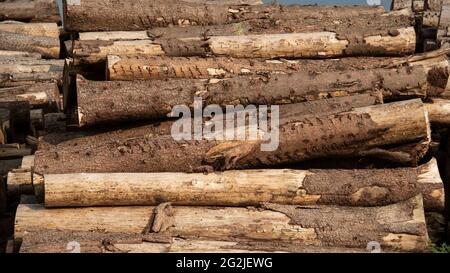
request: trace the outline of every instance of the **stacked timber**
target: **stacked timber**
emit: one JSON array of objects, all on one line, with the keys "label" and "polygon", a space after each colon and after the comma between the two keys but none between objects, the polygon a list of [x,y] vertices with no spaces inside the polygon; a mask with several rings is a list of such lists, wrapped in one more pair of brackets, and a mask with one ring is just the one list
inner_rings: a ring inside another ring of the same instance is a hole
[{"label": "stacked timber", "polygon": [[0,2],[0,112],[1,116],[0,125],[0,209],[0,252],[4,252],[7,239],[13,239],[13,224],[16,205],[20,196],[9,189],[7,194],[6,182],[9,172],[11,177],[24,175],[20,167],[23,157],[29,156],[35,151],[40,130],[45,127],[44,123],[45,115],[61,111],[60,94],[64,65],[64,60],[59,60],[62,29],[58,25],[61,21],[56,0],[8,0]]},{"label": "stacked timber", "polygon": [[[0,101],[27,104],[28,122],[35,129],[24,140],[37,146],[8,169],[4,194],[15,197],[19,205],[15,214],[14,238],[9,237],[8,250],[25,253],[78,251],[99,253],[228,252],[367,252],[373,243],[379,244],[383,252],[429,252],[429,238],[442,241],[442,231],[437,224],[448,209],[445,142],[450,124],[449,49],[444,47],[423,52],[417,45],[423,38],[421,19],[432,5],[432,1],[395,1],[391,13],[380,7],[337,7],[264,5],[258,0],[185,0],[82,1],[63,1],[64,30],[72,35],[70,41],[61,41],[68,56],[65,60],[54,60],[52,47],[33,42],[4,49],[6,57],[0,57],[0,72],[19,75],[28,69],[30,82],[16,80],[3,86]],[[54,36],[55,31],[11,22],[0,27],[0,31],[34,38],[33,34]],[[9,123],[18,116],[9,111]],[[262,113],[264,120],[251,124]]]}]

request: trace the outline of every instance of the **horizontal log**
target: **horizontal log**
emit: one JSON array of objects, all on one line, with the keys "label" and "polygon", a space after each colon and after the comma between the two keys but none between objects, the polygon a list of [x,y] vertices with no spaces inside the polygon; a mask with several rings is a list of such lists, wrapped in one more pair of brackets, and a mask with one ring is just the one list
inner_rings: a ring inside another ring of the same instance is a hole
[{"label": "horizontal log", "polygon": [[444,99],[432,98],[429,103],[426,104],[426,108],[429,114],[430,120],[433,125],[440,126],[446,126],[450,125],[450,101]]},{"label": "horizontal log", "polygon": [[[109,237],[114,239],[104,240],[105,235],[98,232],[67,232],[54,230],[56,231],[41,231],[24,235],[21,241],[20,253],[70,253],[77,250],[78,245],[81,253],[286,253],[290,252],[295,253],[360,253],[369,251],[362,249],[324,246],[320,247],[312,246],[300,246],[287,243],[253,242],[216,241],[197,239],[174,238],[166,242],[146,242],[141,236],[126,234],[110,234]],[[77,245],[66,245],[70,241],[77,241]]]},{"label": "horizontal log", "polygon": [[[74,58],[79,59],[84,63],[96,63],[106,60],[107,55],[128,55],[143,54],[153,56],[164,55],[178,57],[203,56],[223,56],[241,58],[333,58],[345,56],[400,56],[414,53],[415,49],[416,34],[412,27],[396,29],[396,35],[385,34],[363,35],[358,38],[343,38],[334,32],[316,32],[269,34],[238,36],[214,36],[205,41],[198,38],[160,39],[155,41],[149,40],[134,40],[112,41],[93,40],[75,41],[72,54]],[[356,41],[363,39],[363,43]]]},{"label": "horizontal log", "polygon": [[[41,205],[19,205],[16,215],[15,235],[17,239],[30,232],[56,230],[78,232],[101,230],[106,233],[148,234],[148,240],[165,234],[169,237],[177,237],[197,239],[254,242],[290,243],[297,246],[321,246],[344,247],[366,249],[368,242],[377,241],[385,251],[426,251],[428,247],[428,240],[421,196],[391,206],[367,208],[318,206],[312,208],[265,204],[262,210],[242,208],[175,207],[166,204],[156,207],[124,207],[106,208],[46,209]],[[321,231],[327,226],[327,232]]]},{"label": "horizontal log", "polygon": [[5,23],[0,23],[0,32],[7,32],[21,34],[30,36],[45,37],[49,37],[59,39],[60,33],[59,26],[55,23],[27,23],[27,24],[15,22],[7,22]]},{"label": "horizontal log", "polygon": [[59,38],[40,36],[34,36],[23,34],[13,33],[2,31],[0,31],[0,50],[11,50],[26,51],[41,54],[45,58],[51,58],[55,59],[59,58],[60,52],[60,43]]},{"label": "horizontal log", "polygon": [[35,172],[39,174],[55,174],[93,172],[184,172],[202,171],[209,168],[217,170],[259,168],[320,158],[330,157],[356,156],[377,148],[420,142],[431,139],[428,116],[420,99],[394,103],[358,108],[348,112],[341,113],[291,116],[287,119],[280,119],[279,136],[280,143],[277,150],[272,152],[261,152],[262,140],[237,142],[208,140],[194,141],[175,141],[171,135],[154,136],[150,138],[142,136],[131,139],[107,141],[93,145],[86,149],[70,145],[37,152]]},{"label": "horizontal log", "polygon": [[425,210],[443,211],[445,204],[443,183],[438,170],[437,161],[434,159],[422,167],[379,170],[311,170],[307,171],[295,170],[267,170],[229,171],[222,173],[200,174],[168,173],[149,173],[67,174],[63,175],[55,174],[44,175],[43,180],[46,197],[37,197],[44,200],[47,207],[133,206],[157,205],[163,202],[169,202],[175,205],[206,206],[255,206],[264,202],[292,205],[333,205],[356,206],[383,206],[403,201],[423,193]]},{"label": "horizontal log", "polygon": [[63,10],[65,29],[69,32],[98,31],[137,30],[144,30],[156,27],[166,27],[170,25],[217,25],[243,21],[253,19],[266,18],[281,19],[306,18],[311,17],[316,19],[335,18],[369,15],[375,16],[381,14],[385,11],[379,7],[317,7],[293,5],[289,6],[270,5],[240,6],[232,7],[225,5],[212,5],[193,3],[185,3],[173,0],[165,1],[160,0],[150,3],[140,0],[133,0],[133,5],[118,4],[109,0],[96,1],[90,0],[79,4],[68,1],[63,1]]},{"label": "horizontal log", "polygon": [[28,148],[23,145],[18,145],[17,143],[17,147],[0,145],[0,158],[14,158],[26,156],[31,154],[31,149]]},{"label": "horizontal log", "polygon": [[[403,67],[393,69],[385,69],[363,70],[315,73],[308,71],[286,74],[281,74],[254,76],[242,76],[224,80],[207,81],[192,79],[176,79],[169,81],[162,80],[154,81],[127,81],[105,82],[84,80],[80,75],[77,80],[76,95],[68,95],[77,100],[72,103],[73,109],[68,112],[76,111],[78,116],[78,123],[80,127],[104,123],[118,123],[133,120],[151,120],[165,118],[176,105],[193,105],[194,97],[203,97],[203,105],[217,104],[221,106],[241,104],[269,105],[294,103],[315,100],[328,97],[345,96],[361,93],[369,93],[375,90],[382,90],[385,98],[399,98],[424,97],[428,83],[427,75],[421,66]],[[127,104],[123,103],[123,97],[127,97]],[[114,104],[114,112],[110,111]]]},{"label": "horizontal log", "polygon": [[[33,85],[28,85],[15,87],[3,88],[0,89],[0,101],[10,101],[21,100],[28,101],[33,109],[44,109],[47,111],[56,111],[61,108],[59,89],[56,83],[37,83]],[[1,64],[0,69],[1,71]]]},{"label": "horizontal log", "polygon": [[30,179],[32,179],[32,173],[26,170],[18,169],[17,169],[8,173],[7,181],[7,185],[8,193],[15,195],[28,194],[33,194],[34,190],[33,186],[29,184]]},{"label": "horizontal log", "polygon": [[36,53],[32,53],[20,51],[14,51],[0,50],[0,60],[2,60],[10,58],[20,58],[37,59],[41,59],[42,56],[40,54]]},{"label": "horizontal log", "polygon": [[64,60],[4,60],[0,62],[0,87],[17,87],[27,85],[32,85],[37,83],[60,82],[62,81],[64,66]]},{"label": "horizontal log", "polygon": [[26,22],[52,22],[56,23],[61,21],[58,8],[57,2],[52,0],[32,0],[19,1],[16,0],[12,1],[0,2],[0,20],[14,20]]}]

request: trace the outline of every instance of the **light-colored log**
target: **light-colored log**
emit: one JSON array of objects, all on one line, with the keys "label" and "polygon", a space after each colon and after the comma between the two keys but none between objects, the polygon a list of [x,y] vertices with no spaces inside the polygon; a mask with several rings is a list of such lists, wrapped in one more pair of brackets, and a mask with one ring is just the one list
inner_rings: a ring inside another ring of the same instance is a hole
[{"label": "light-colored log", "polygon": [[79,39],[77,40],[83,41],[96,40],[107,41],[130,40],[148,40],[152,37],[149,36],[147,31],[110,31],[108,32],[85,32],[79,33]]},{"label": "light-colored log", "polygon": [[60,31],[56,23],[17,23],[13,22],[9,23],[10,22],[4,23],[0,23],[0,31],[22,34],[31,36],[44,37],[50,37],[58,39],[60,35]]},{"label": "light-colored log", "polygon": [[440,12],[432,11],[424,11],[422,19],[422,25],[425,27],[429,27],[438,28],[439,26],[439,24]]},{"label": "light-colored log", "polygon": [[426,107],[430,117],[430,120],[433,125],[442,126],[449,126],[450,124],[450,100],[440,99],[436,98],[432,98],[430,102],[426,104]]},{"label": "light-colored log", "polygon": [[32,178],[32,174],[30,171],[19,169],[15,170],[12,170],[14,171],[8,173],[7,182],[7,189],[9,193],[14,194],[20,195],[21,194],[33,194],[34,192],[33,186],[29,183]]},{"label": "light-colored log", "polygon": [[59,58],[60,52],[60,43],[59,38],[37,36],[33,36],[22,34],[0,31],[0,50],[9,50],[26,51],[41,54],[43,58],[51,58],[55,59]]},{"label": "light-colored log", "polygon": [[18,87],[26,85],[32,85],[38,83],[61,82],[64,68],[64,60],[4,60],[0,62],[0,87]]},{"label": "light-colored log", "polygon": [[391,10],[399,10],[408,9],[412,10],[412,4],[413,0],[394,0],[392,1]]},{"label": "light-colored log", "polygon": [[74,209],[46,209],[41,205],[19,205],[16,215],[15,236],[20,239],[27,233],[39,231],[43,232],[54,230],[73,232],[100,231],[107,233],[148,234],[147,241],[152,241],[151,237],[165,234],[171,237],[214,240],[256,242],[288,243],[301,247],[307,246],[318,247],[323,246],[344,247],[366,249],[369,242],[377,241],[385,251],[406,251],[420,252],[428,250],[428,239],[423,208],[422,198],[418,196],[404,202],[388,206],[367,208],[318,206],[314,207],[305,207],[265,204],[262,210],[243,208],[175,207],[165,204],[155,207],[78,208]]},{"label": "light-colored log", "polygon": [[445,205],[444,188],[437,165],[437,161],[434,159],[425,165],[417,168],[410,168],[386,170],[311,170],[307,171],[295,170],[268,170],[228,171],[223,173],[201,174],[167,173],[152,173],[62,174],[44,175],[45,201],[46,207],[57,207],[157,205],[162,202],[169,202],[175,205],[238,206],[251,206],[266,202],[295,205],[317,205],[382,206],[406,200],[423,193],[426,209],[442,211]]},{"label": "light-colored log", "polygon": [[231,5],[235,6],[240,5],[262,5],[264,1],[260,0],[182,0],[183,2],[192,3],[214,4],[223,5]]},{"label": "light-colored log", "polygon": [[[350,43],[350,41],[338,39],[336,33],[328,32],[321,33],[308,33],[288,34],[266,35],[252,35],[241,37],[237,36],[219,37],[211,37],[209,41],[209,47],[212,53],[217,56],[226,56],[242,58],[250,58],[254,57],[269,58],[288,57],[313,58],[329,58],[352,55],[345,52]],[[413,53],[415,45],[415,32],[413,28],[407,28],[403,29],[399,29],[399,35],[387,37],[380,36],[371,36],[365,38],[365,44],[369,47],[378,47],[380,55],[404,55]]]},{"label": "light-colored log", "polygon": [[41,59],[42,56],[41,55],[37,53],[33,53],[18,51],[14,51],[0,50],[0,61],[1,59],[16,58],[22,58],[37,59]]}]

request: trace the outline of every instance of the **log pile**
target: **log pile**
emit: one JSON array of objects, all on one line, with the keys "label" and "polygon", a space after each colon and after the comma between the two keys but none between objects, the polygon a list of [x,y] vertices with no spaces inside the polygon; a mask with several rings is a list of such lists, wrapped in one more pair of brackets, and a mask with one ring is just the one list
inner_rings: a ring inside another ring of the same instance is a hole
[{"label": "log pile", "polygon": [[[58,20],[52,17],[53,1],[22,1],[0,2],[0,29],[0,152],[2,183],[0,187],[0,231],[0,245],[11,253],[66,252],[73,248],[95,253],[228,252],[368,252],[372,242],[379,243],[383,252],[429,252],[429,238],[436,242],[443,242],[448,209],[450,98],[448,46],[439,47],[438,30],[445,21],[445,1],[393,1],[392,11],[370,6],[339,7],[263,4],[258,0],[167,0],[119,2],[110,0],[63,1],[64,32],[57,25]],[[23,8],[21,12],[13,12],[11,7],[38,5],[49,12],[40,17]],[[430,16],[439,11],[440,20]]]}]

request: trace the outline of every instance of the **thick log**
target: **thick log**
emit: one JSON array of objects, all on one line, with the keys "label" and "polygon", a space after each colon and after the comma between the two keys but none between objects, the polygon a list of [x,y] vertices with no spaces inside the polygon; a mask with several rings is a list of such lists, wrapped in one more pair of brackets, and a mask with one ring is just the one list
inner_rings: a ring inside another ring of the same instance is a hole
[{"label": "thick log", "polygon": [[445,205],[444,186],[438,170],[437,161],[434,159],[425,165],[417,168],[407,168],[376,170],[310,170],[306,171],[285,169],[279,170],[228,171],[223,173],[200,174],[166,173],[70,174],[61,175],[55,174],[44,175],[43,180],[46,197],[37,197],[44,200],[47,207],[133,206],[157,205],[163,202],[169,202],[175,205],[206,206],[255,206],[264,202],[291,205],[332,205],[355,206],[383,206],[403,201],[423,193],[425,210],[443,211]]},{"label": "thick log", "polygon": [[418,196],[401,203],[383,207],[364,208],[323,206],[305,207],[265,204],[261,210],[242,208],[172,207],[168,203],[157,207],[81,208],[73,209],[46,209],[41,205],[19,205],[16,215],[15,236],[20,239],[27,233],[40,231],[42,232],[56,230],[70,232],[102,231],[106,233],[139,234],[148,235],[146,240],[150,242],[159,236],[176,237],[191,239],[222,240],[226,241],[288,243],[298,246],[355,248],[366,249],[369,242],[377,241],[385,251],[427,251],[428,242],[422,198]]},{"label": "thick log", "polygon": [[[223,80],[212,80],[208,82],[192,79],[176,79],[169,81],[162,80],[148,81],[121,81],[111,82],[89,81],[79,76],[77,80],[76,101],[72,109],[76,111],[78,116],[78,123],[80,127],[104,123],[118,123],[133,120],[148,120],[164,118],[169,114],[175,105],[193,105],[194,97],[202,97],[204,105],[217,104],[221,106],[241,104],[269,105],[294,103],[320,99],[328,97],[344,96],[381,90],[386,98],[402,98],[421,97],[425,96],[427,85],[427,76],[423,68],[419,66],[413,67],[402,67],[394,69],[383,69],[344,71],[315,74],[311,71],[286,74],[279,74],[255,76],[244,76]],[[127,103],[123,102],[123,97],[127,97]]]},{"label": "thick log", "polygon": [[304,115],[292,116],[286,119],[280,118],[278,149],[272,152],[261,152],[262,140],[230,141],[187,140],[177,141],[170,135],[149,137],[143,136],[130,139],[105,142],[92,144],[88,149],[62,145],[57,148],[37,152],[35,172],[39,174],[55,174],[93,172],[187,172],[210,170],[244,169],[266,167],[318,158],[352,156],[376,152],[378,148],[426,141],[430,140],[430,126],[427,114],[420,99],[359,108],[348,112],[329,114]]},{"label": "thick log", "polygon": [[431,123],[436,126],[449,126],[450,124],[450,101],[444,99],[432,98],[429,103],[426,104],[426,107],[429,114],[430,120]]},{"label": "thick log", "polygon": [[[21,100],[28,101],[33,109],[43,109],[48,112],[53,111],[58,111],[61,107],[59,89],[56,83],[37,83],[33,85],[28,85],[15,87],[5,88],[0,89],[0,101],[12,101]],[[0,67],[1,70],[1,64]]]},{"label": "thick log", "polygon": [[144,30],[156,27],[166,27],[170,25],[217,25],[263,18],[279,19],[310,18],[318,19],[341,18],[366,15],[371,16],[381,15],[384,11],[381,7],[317,7],[293,5],[289,6],[272,5],[242,6],[231,7],[226,5],[211,5],[192,3],[186,3],[172,0],[164,1],[160,0],[149,2],[141,0],[133,0],[132,4],[118,3],[108,0],[96,1],[90,0],[79,2],[63,1],[63,10],[65,29],[69,32],[99,31],[136,30]]},{"label": "thick log", "polygon": [[4,1],[0,3],[0,20],[14,20],[26,22],[53,22],[55,23],[60,22],[61,19],[59,13],[57,2],[53,0],[14,0],[12,1]]},{"label": "thick log", "polygon": [[7,181],[7,185],[8,193],[19,196],[19,195],[24,194],[33,194],[34,190],[33,186],[29,184],[30,179],[32,179],[32,173],[26,170],[21,169],[17,169],[8,173]]},{"label": "thick log", "polygon": [[[75,41],[72,54],[74,58],[79,59],[84,63],[94,63],[106,60],[107,55],[128,55],[143,54],[153,56],[163,55],[176,57],[203,56],[223,56],[241,58],[333,58],[345,56],[400,56],[414,53],[416,40],[416,34],[412,27],[396,29],[397,33],[393,36],[388,34],[364,35],[359,38],[341,38],[334,32],[285,33],[279,34],[269,34],[238,36],[214,36],[205,41],[198,38],[185,38],[168,40],[160,39],[155,41],[149,40],[137,40],[107,41],[97,40]],[[361,38],[364,42],[354,42],[360,40]]]},{"label": "thick log", "polygon": [[59,26],[55,23],[32,23],[24,24],[26,23],[8,22],[0,23],[0,32],[8,32],[26,35],[30,36],[45,37],[49,37],[59,39],[60,33]]},{"label": "thick log", "polygon": [[11,50],[24,51],[41,54],[45,58],[52,58],[56,59],[59,58],[60,52],[60,43],[59,38],[40,36],[34,36],[23,34],[0,31],[0,50]]},{"label": "thick log", "polygon": [[271,60],[222,58],[181,57],[147,56],[140,55],[130,56],[125,56],[109,55],[107,59],[107,79],[114,81],[126,81],[177,78],[196,78],[200,79],[219,78],[228,78],[237,76],[252,75],[277,74],[284,74],[293,73],[301,71],[313,71],[319,73],[334,71],[342,71],[345,66],[345,70],[352,70],[378,68],[389,65],[392,60],[387,58],[343,58],[335,60]]},{"label": "thick log", "polygon": [[37,53],[33,53],[17,51],[12,51],[0,50],[0,60],[5,60],[17,58],[36,59],[41,59],[42,56],[41,55]]},{"label": "thick log", "polygon": [[40,83],[56,82],[60,83],[62,79],[64,67],[64,60],[4,60],[0,62],[0,87],[15,87]]}]

